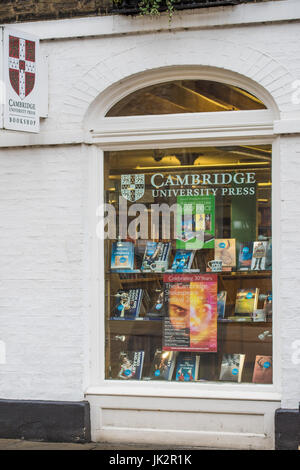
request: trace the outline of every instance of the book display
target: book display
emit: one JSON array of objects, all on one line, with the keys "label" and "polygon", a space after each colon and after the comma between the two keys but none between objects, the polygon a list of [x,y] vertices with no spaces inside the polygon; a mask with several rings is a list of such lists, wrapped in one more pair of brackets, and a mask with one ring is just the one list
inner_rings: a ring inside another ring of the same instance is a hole
[{"label": "book display", "polygon": [[170,253],[171,243],[154,242],[148,241],[146,247],[141,267],[141,271],[146,272],[164,272],[168,267],[169,257]]},{"label": "book display", "polygon": [[[151,162],[153,151],[134,151],[122,159],[123,152],[106,152],[105,171],[106,176],[105,200],[113,206],[116,214],[115,239],[105,239],[105,332],[106,336],[105,377],[110,380],[172,381],[176,383],[194,383],[208,381],[239,383],[272,383],[272,253],[271,218],[263,219],[262,214],[269,214],[271,205],[271,161],[262,164],[262,155],[255,156],[257,147],[242,151],[248,156],[238,158],[233,151],[227,151],[222,147],[208,150],[208,155],[204,170],[185,161],[187,151],[164,150],[165,154],[175,155],[183,166],[175,169],[146,164],[142,174],[132,168],[140,168],[140,161]],[[189,162],[200,158],[200,149],[189,149]],[[245,161],[238,172],[234,164],[241,159]],[[168,213],[169,221],[165,223]]]},{"label": "book display", "polygon": [[257,288],[251,288],[249,289],[238,289],[237,291],[235,307],[235,314],[238,315],[243,315],[247,316],[248,314],[250,317],[257,308],[258,297],[259,289]]},{"label": "book display", "polygon": [[127,270],[130,272],[134,267],[134,247],[133,243],[129,242],[122,242],[120,239],[118,242],[114,242],[112,246],[111,257],[111,269],[114,270],[121,270],[119,271]]},{"label": "book display", "polygon": [[154,355],[153,364],[152,362],[150,373],[150,378],[153,380],[172,380],[174,368],[175,368],[176,357],[176,353],[172,352],[168,352],[160,350],[157,350]]},{"label": "book display", "polygon": [[176,250],[175,256],[171,267],[172,271],[177,272],[189,272],[191,268],[192,263],[194,256],[194,251],[186,250]]},{"label": "book display", "polygon": [[122,290],[118,291],[116,295],[115,294],[116,299],[115,306],[114,305],[111,319],[126,320],[133,320],[138,318],[140,313],[141,307],[141,302],[143,294],[143,289],[137,288],[139,289],[134,289]]},{"label": "book display", "polygon": [[187,353],[179,353],[177,358],[176,371],[176,381],[181,381],[192,382],[198,379],[200,359],[200,355],[194,355]]},{"label": "book display", "polygon": [[123,380],[140,380],[142,376],[143,365],[144,357],[144,351],[129,351],[125,352],[121,352],[119,358],[119,368],[118,372],[117,377]]},{"label": "book display", "polygon": [[228,381],[241,382],[242,375],[245,358],[245,354],[224,354],[222,359],[220,375],[220,380],[224,381]]},{"label": "book display", "polygon": [[256,356],[255,361],[255,363],[253,375],[253,380],[252,378],[253,383],[271,384],[272,382],[272,357],[270,356]]},{"label": "book display", "polygon": [[249,270],[251,269],[251,265],[253,253],[253,242],[241,242],[240,245],[238,256],[238,269],[241,270]]},{"label": "book display", "polygon": [[227,292],[226,291],[222,291],[217,294],[217,305],[218,319],[223,319],[225,318],[226,300],[227,296]]}]

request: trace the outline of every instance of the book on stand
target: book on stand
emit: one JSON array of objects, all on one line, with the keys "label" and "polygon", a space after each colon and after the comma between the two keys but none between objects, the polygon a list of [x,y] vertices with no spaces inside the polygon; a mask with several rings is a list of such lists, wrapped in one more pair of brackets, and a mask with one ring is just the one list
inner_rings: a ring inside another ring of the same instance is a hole
[{"label": "book on stand", "polygon": [[119,358],[119,362],[117,378],[125,380],[140,380],[142,376],[143,365],[144,361],[144,351],[126,351],[120,353]]},{"label": "book on stand", "polygon": [[219,260],[222,261],[222,269],[231,268],[231,269],[235,267],[236,265],[236,240],[234,239],[215,239],[215,260]]},{"label": "book on stand", "polygon": [[184,250],[178,249],[180,250],[176,250],[174,259],[171,267],[172,271],[177,272],[182,272],[189,271],[191,268],[195,253],[195,251],[191,250]]},{"label": "book on stand", "polygon": [[266,255],[265,268],[267,270],[271,270],[272,268],[272,238],[270,238],[267,245]]},{"label": "book on stand", "polygon": [[244,242],[240,243],[239,250],[238,258],[237,269],[241,271],[246,271],[251,269],[252,256],[253,252],[253,242],[249,241],[251,242]]},{"label": "book on stand", "polygon": [[142,263],[141,270],[143,272],[163,272],[168,269],[170,252],[171,248],[171,242],[156,242],[148,241],[146,245],[145,251]]},{"label": "book on stand", "polygon": [[255,241],[253,247],[253,253],[251,266],[251,270],[265,270],[266,268],[266,262],[267,250],[268,242],[266,241]]},{"label": "book on stand", "polygon": [[177,357],[176,372],[176,381],[188,382],[197,381],[199,373],[200,355],[197,355],[188,353],[184,353],[180,352]]},{"label": "book on stand", "polygon": [[241,382],[242,374],[245,358],[245,354],[224,354],[222,360],[219,380],[226,381]]},{"label": "book on stand", "polygon": [[249,316],[251,317],[253,313],[257,308],[259,289],[257,288],[250,288],[246,289],[237,289],[235,308],[235,314],[238,315]]},{"label": "book on stand", "polygon": [[143,293],[143,289],[137,288],[134,289],[119,290],[115,296],[116,300],[115,305],[113,309],[111,320],[135,320],[139,317],[141,310],[142,301]]},{"label": "book on stand", "polygon": [[162,320],[164,315],[164,290],[162,289],[156,289],[153,298],[154,298],[154,302],[150,303],[150,307],[146,314],[144,318],[144,320]]},{"label": "book on stand", "polygon": [[217,305],[218,319],[224,319],[225,317],[226,302],[227,296],[227,291],[219,291],[217,295]]},{"label": "book on stand", "polygon": [[176,353],[172,351],[167,351],[157,350],[154,357],[151,368],[150,377],[153,380],[172,380],[172,378],[175,366],[176,358]]},{"label": "book on stand", "polygon": [[254,368],[252,380],[253,383],[268,384],[272,384],[272,356],[267,356],[257,355],[255,359],[255,363]]},{"label": "book on stand", "polygon": [[134,244],[131,242],[116,241],[118,242],[113,242],[112,246],[111,257],[111,270],[117,270],[121,273],[124,269],[129,272],[134,269]]},{"label": "book on stand", "polygon": [[264,301],[263,309],[265,313],[266,317],[266,321],[271,321],[272,319],[272,292],[268,292]]}]

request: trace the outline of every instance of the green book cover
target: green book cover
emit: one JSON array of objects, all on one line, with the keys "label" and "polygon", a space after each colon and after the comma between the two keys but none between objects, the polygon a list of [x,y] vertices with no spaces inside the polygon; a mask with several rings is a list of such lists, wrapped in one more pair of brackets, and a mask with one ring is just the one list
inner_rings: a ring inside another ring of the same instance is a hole
[{"label": "green book cover", "polygon": [[[209,195],[205,196],[177,196],[177,204],[183,209],[177,213],[177,232],[182,239],[176,239],[176,249],[182,249],[191,250],[206,248],[214,248],[215,224],[215,199],[214,195]],[[196,233],[196,237],[192,236]]]}]

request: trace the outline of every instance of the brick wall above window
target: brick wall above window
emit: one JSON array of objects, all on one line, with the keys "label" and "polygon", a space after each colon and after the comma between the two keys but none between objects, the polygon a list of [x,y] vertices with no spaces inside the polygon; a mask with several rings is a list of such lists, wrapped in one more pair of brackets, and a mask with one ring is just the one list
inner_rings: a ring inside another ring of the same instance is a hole
[{"label": "brick wall above window", "polygon": [[[0,23],[12,23],[38,20],[57,19],[92,16],[96,16],[113,13],[124,14],[134,14],[139,13],[138,0],[114,0],[97,0],[5,0],[0,2]],[[236,5],[244,3],[256,3],[271,0],[177,0],[174,5],[175,9],[184,9]],[[165,10],[165,0],[162,0],[161,12]]]}]

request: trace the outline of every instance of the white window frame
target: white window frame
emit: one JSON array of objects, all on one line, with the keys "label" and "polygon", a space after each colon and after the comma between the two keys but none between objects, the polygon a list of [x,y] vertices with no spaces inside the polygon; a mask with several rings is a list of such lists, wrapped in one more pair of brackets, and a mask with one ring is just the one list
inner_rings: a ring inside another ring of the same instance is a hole
[{"label": "white window frame", "polygon": [[[280,203],[279,150],[278,138],[274,133],[274,122],[278,117],[278,111],[271,97],[258,85],[229,73],[202,73],[201,78],[233,84],[245,89],[263,100],[269,109],[264,110],[142,116],[117,117],[109,118],[104,117],[109,108],[132,91],[152,84],[169,80],[195,78],[191,70],[184,74],[180,70],[149,74],[148,82],[135,78],[127,83],[125,81],[98,98],[89,111],[85,124],[87,137],[90,162],[90,194],[89,198],[91,238],[90,250],[91,266],[90,365],[85,395],[158,397],[235,399],[244,400],[281,401],[280,354],[280,313],[279,280]],[[105,300],[104,243],[97,238],[95,228],[98,222],[95,209],[103,202],[104,192],[103,178],[104,152],[109,151],[164,148],[183,148],[207,146],[242,145],[258,145],[261,144],[272,144],[272,225],[273,251],[273,364],[273,385],[242,383],[203,382],[195,384],[170,382],[133,381],[124,383],[119,381],[105,380],[104,374],[105,346]],[[199,69],[196,76],[199,80]]]}]

